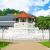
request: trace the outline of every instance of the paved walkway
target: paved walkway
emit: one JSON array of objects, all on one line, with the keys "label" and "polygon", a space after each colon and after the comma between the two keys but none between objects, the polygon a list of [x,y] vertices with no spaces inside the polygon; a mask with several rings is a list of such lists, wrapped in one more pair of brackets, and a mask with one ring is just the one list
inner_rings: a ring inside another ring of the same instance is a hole
[{"label": "paved walkway", "polygon": [[15,42],[12,44],[8,44],[10,45],[2,49],[3,50],[50,50],[50,49],[49,49],[46,47],[36,42],[30,41],[19,41]]}]

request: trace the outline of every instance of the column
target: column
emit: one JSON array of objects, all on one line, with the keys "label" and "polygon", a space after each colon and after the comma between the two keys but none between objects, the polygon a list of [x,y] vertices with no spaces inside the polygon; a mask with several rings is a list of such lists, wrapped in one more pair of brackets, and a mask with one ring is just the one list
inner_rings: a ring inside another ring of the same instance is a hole
[{"label": "column", "polygon": [[20,17],[19,19],[19,24],[20,22]]}]

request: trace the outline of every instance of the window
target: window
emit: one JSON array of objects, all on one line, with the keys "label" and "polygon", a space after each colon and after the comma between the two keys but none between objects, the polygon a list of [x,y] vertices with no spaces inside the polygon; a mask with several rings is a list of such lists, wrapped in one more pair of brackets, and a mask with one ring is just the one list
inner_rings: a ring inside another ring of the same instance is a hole
[{"label": "window", "polygon": [[33,19],[32,18],[28,18],[28,22],[31,23],[33,22]]},{"label": "window", "polygon": [[16,18],[16,22],[19,22],[19,20],[20,19]]},{"label": "window", "polygon": [[20,22],[26,22],[26,18],[22,18],[21,17]]}]

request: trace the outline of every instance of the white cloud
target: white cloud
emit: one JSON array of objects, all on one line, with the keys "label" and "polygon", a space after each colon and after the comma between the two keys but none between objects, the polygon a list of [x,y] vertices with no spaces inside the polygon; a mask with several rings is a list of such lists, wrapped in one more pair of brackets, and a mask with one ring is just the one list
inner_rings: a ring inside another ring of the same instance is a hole
[{"label": "white cloud", "polygon": [[50,9],[50,5],[48,8]]},{"label": "white cloud", "polygon": [[27,12],[29,11],[29,7],[32,6],[41,6],[48,3],[50,1],[48,0],[43,0],[45,1],[39,0],[2,0],[2,2],[0,2],[0,9],[8,8],[12,8],[20,10],[24,11],[23,10]]},{"label": "white cloud", "polygon": [[30,5],[30,0],[2,0],[2,2],[0,2],[0,9],[8,8],[12,8],[17,9],[19,10],[28,12],[29,11],[29,7],[31,4]]},{"label": "white cloud", "polygon": [[48,3],[50,0],[34,0],[36,1],[31,0],[33,6],[42,6]]},{"label": "white cloud", "polygon": [[8,0],[4,3],[6,8],[12,8],[20,10],[23,10],[27,12],[29,11],[29,7],[31,4],[30,5],[30,0]]},{"label": "white cloud", "polygon": [[38,16],[45,16],[50,15],[50,9],[46,10],[41,10],[33,13],[33,15]]}]

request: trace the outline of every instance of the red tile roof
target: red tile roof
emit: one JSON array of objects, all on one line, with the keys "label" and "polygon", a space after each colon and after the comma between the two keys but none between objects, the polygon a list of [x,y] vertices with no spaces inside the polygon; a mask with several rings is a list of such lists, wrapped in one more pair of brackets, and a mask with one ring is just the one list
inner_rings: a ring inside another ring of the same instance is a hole
[{"label": "red tile roof", "polygon": [[30,15],[23,11],[21,11],[20,14],[17,15],[16,18],[31,18],[34,17]]}]

